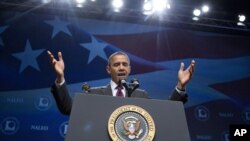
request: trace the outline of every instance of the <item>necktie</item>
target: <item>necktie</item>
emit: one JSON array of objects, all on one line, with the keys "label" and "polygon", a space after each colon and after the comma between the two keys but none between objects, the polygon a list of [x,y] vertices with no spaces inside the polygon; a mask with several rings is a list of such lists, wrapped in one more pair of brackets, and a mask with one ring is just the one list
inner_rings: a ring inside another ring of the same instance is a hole
[{"label": "necktie", "polygon": [[122,90],[124,88],[122,86],[118,86],[116,87],[117,91],[116,96],[119,97],[124,97]]}]

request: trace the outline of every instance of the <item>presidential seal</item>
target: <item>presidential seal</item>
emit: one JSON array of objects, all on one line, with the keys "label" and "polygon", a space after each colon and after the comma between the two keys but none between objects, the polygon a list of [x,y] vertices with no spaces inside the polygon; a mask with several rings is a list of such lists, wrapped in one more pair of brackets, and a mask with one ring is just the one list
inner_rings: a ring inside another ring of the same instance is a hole
[{"label": "presidential seal", "polygon": [[133,105],[126,105],[118,108],[112,113],[109,119],[108,124],[108,131],[110,136],[113,141],[152,141],[154,137],[155,133],[155,125],[153,119],[149,113],[147,111],[140,107]]}]

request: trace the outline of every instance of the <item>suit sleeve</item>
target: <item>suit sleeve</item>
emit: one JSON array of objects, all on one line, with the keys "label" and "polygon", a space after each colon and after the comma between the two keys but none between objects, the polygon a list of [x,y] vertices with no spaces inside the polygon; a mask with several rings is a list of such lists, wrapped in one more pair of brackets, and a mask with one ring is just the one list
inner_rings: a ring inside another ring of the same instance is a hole
[{"label": "suit sleeve", "polygon": [[181,102],[186,103],[188,100],[188,95],[185,93],[186,94],[177,92],[177,90],[175,89],[172,94],[169,98],[169,100],[178,101],[183,101]]},{"label": "suit sleeve", "polygon": [[68,91],[66,84],[65,82],[63,85],[59,87],[54,84],[51,89],[51,91],[53,95],[56,102],[58,108],[61,113],[65,115],[70,115],[71,110],[72,106],[72,99],[69,94]]}]

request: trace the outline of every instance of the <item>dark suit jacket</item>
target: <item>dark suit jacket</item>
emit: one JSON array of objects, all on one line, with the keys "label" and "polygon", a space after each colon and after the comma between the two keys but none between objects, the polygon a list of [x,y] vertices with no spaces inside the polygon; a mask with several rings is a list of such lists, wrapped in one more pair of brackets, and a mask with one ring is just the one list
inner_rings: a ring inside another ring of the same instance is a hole
[{"label": "dark suit jacket", "polygon": [[[66,83],[63,84],[63,85],[58,88],[55,84],[52,87],[51,91],[56,101],[57,106],[61,113],[66,115],[70,115],[71,110],[72,106],[72,99],[69,94],[68,91]],[[112,92],[110,84],[106,86],[98,87],[91,88],[89,91],[90,94],[96,94],[103,95],[112,96]],[[187,100],[187,95],[185,94],[179,94],[175,89],[169,99],[169,100],[182,101],[184,104]],[[137,89],[131,94],[130,98],[131,97],[142,98],[150,98],[145,90]],[[126,92],[126,96],[127,98],[127,94]]]}]

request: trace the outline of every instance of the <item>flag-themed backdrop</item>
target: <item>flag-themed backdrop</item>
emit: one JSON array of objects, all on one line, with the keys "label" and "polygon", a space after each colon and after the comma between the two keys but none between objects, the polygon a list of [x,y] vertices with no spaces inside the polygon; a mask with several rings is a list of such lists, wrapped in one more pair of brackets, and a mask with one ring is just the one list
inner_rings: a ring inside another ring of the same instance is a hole
[{"label": "flag-themed backdrop", "polygon": [[55,75],[50,65],[46,51],[49,50],[56,55],[58,51],[62,52],[66,67],[65,74],[70,93],[82,92],[81,87],[85,81],[92,86],[107,85],[111,78],[105,71],[107,57],[114,52],[120,50],[128,53],[131,60],[132,71],[130,78],[136,77],[141,83],[140,88],[145,89],[153,99],[167,99],[177,82],[177,72],[182,61],[187,67],[192,59],[196,59],[196,69],[194,77],[187,87],[189,100],[185,105],[185,110],[192,141],[212,140],[217,141],[229,141],[229,124],[250,124],[250,98],[249,94],[250,74],[250,37],[188,30],[148,25],[85,18],[64,14],[31,11],[25,13],[14,11],[1,11],[0,34],[0,141],[17,141],[21,140],[40,141],[48,140],[53,141],[60,141],[64,140],[69,118],[59,113],[54,100],[50,92],[50,86],[55,82]]}]

